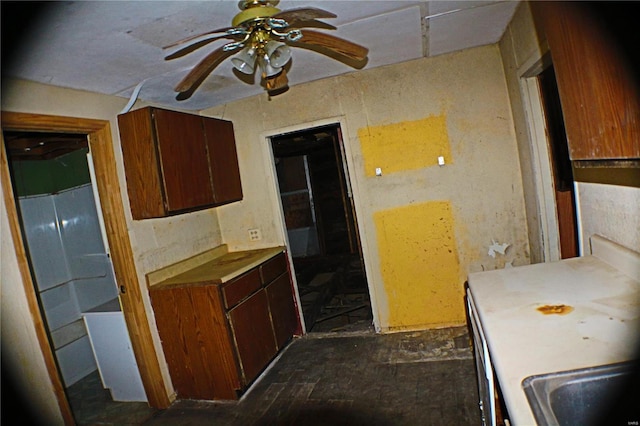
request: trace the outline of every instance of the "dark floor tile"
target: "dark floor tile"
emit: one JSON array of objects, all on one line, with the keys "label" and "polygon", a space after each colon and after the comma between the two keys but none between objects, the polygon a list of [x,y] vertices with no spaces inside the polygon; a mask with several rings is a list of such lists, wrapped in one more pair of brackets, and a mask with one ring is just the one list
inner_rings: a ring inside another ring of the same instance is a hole
[{"label": "dark floor tile", "polygon": [[[313,426],[332,425],[402,426],[423,425],[480,425],[480,418],[474,362],[465,328],[389,334],[358,333],[354,334],[309,335],[293,341],[275,362],[238,402],[177,401],[168,409],[156,412],[148,407],[128,412],[122,406],[117,413],[91,404],[77,409],[94,416],[90,421],[81,424],[105,424],[161,426],[202,425],[240,426],[295,425]],[[124,413],[128,418],[107,418]]]}]

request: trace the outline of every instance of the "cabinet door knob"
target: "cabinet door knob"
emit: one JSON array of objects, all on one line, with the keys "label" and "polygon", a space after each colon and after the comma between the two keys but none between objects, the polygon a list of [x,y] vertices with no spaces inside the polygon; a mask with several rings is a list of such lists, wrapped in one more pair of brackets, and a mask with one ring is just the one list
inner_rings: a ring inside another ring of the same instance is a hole
[{"label": "cabinet door knob", "polygon": [[123,294],[127,293],[126,292],[126,287],[124,285],[120,285],[119,290],[120,288],[120,293]]}]

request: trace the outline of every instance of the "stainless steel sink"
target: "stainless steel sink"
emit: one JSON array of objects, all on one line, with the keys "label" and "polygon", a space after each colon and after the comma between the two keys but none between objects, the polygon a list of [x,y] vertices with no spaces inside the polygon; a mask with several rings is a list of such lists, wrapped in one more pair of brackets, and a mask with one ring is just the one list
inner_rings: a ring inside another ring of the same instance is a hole
[{"label": "stainless steel sink", "polygon": [[640,387],[635,363],[621,363],[567,371],[531,376],[523,380],[522,385],[538,425],[584,425],[617,424],[612,422],[614,416],[626,424],[640,420],[637,416],[639,401],[637,392]]}]

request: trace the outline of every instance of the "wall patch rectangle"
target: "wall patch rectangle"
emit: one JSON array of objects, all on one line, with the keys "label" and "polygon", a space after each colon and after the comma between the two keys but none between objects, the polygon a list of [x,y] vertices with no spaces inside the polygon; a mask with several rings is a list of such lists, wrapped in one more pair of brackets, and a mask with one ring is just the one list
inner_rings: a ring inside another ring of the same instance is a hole
[{"label": "wall patch rectangle", "polygon": [[465,316],[463,299],[464,295],[463,285],[460,281],[460,268],[454,232],[454,219],[450,202],[446,201],[431,201],[375,212],[374,219],[377,234],[381,273],[388,302],[389,327],[398,329],[457,324],[464,324]]},{"label": "wall patch rectangle", "polygon": [[452,162],[450,145],[447,129],[446,116],[444,114],[413,121],[406,121],[386,125],[365,127],[358,130],[364,162],[366,176],[375,176],[376,167],[384,170],[386,174],[408,170],[413,170],[438,165],[438,157],[443,157],[448,165]]}]

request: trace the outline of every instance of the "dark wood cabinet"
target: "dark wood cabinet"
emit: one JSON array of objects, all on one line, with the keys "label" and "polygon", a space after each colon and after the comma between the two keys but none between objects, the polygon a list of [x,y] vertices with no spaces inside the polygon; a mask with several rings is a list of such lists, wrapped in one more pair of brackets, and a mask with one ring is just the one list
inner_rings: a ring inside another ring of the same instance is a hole
[{"label": "dark wood cabinet", "polygon": [[203,123],[205,136],[206,138],[214,200],[215,204],[218,205],[241,200],[242,198],[242,189],[239,173],[234,131],[232,122],[223,120],[203,117]]},{"label": "dark wood cabinet", "polygon": [[270,318],[270,310],[265,289],[261,289],[229,311],[228,315],[231,329],[237,348],[238,356],[243,376],[243,383],[248,385],[257,376],[274,356],[277,351],[273,328]]},{"label": "dark wood cabinet", "polygon": [[118,120],[128,191],[133,219],[160,217],[221,205],[243,199],[232,122],[152,107],[147,107],[119,115]]},{"label": "dark wood cabinet", "polygon": [[631,65],[637,65],[638,51],[632,38],[637,32],[633,10],[623,2],[615,4],[604,2],[555,2],[532,2],[531,6],[535,17],[542,22],[553,60],[563,112],[571,160],[612,160],[640,158],[640,95],[637,69],[633,69]]},{"label": "dark wood cabinet", "polygon": [[228,327],[224,309],[216,286],[204,286],[171,288],[150,292],[157,326],[162,343],[163,350],[173,385],[179,398],[211,400],[216,399],[237,399],[237,392],[242,386],[238,363]]},{"label": "dark wood cabinet", "polygon": [[280,349],[285,345],[292,336],[298,332],[298,318],[296,309],[292,295],[290,278],[288,274],[282,274],[266,287],[266,292],[268,298],[277,347]]},{"label": "dark wood cabinet", "polygon": [[285,252],[281,252],[268,260],[225,283],[204,280],[179,284],[152,286],[150,290],[152,304],[165,356],[174,387],[180,399],[237,399],[300,328]]}]

